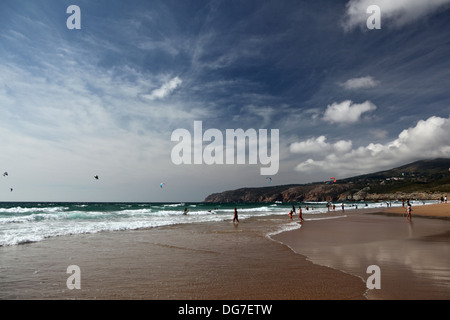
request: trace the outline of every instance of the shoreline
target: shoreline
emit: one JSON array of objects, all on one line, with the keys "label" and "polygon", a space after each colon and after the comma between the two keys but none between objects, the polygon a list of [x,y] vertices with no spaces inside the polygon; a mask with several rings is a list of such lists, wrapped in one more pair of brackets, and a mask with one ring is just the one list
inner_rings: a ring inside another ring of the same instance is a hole
[{"label": "shoreline", "polygon": [[[278,215],[249,218],[234,226],[231,218],[220,222],[195,223],[136,230],[129,230],[65,236],[14,246],[0,247],[0,284],[0,299],[88,299],[113,300],[118,299],[181,300],[309,300],[434,299],[450,299],[449,269],[447,262],[449,258],[450,224],[445,215],[435,213],[450,210],[450,204],[444,210],[433,205],[414,206],[412,224],[402,217],[401,208],[354,209],[303,216],[305,220],[300,228],[297,221]],[[366,267],[373,264],[381,266],[382,290],[368,290],[365,281],[368,277]],[[65,284],[69,276],[66,271],[69,265],[78,265],[81,270],[81,290],[69,290]],[[407,258],[413,263],[413,268],[400,259],[399,251],[411,253]],[[432,282],[437,279],[445,290],[438,291]],[[425,214],[439,219],[418,217]],[[431,261],[429,266],[421,261]]]},{"label": "shoreline", "polygon": [[378,265],[381,271],[381,289],[367,289],[366,297],[371,300],[400,300],[450,299],[450,268],[448,264],[450,253],[448,246],[450,242],[450,203],[433,205],[413,206],[412,222],[403,217],[406,208],[387,208],[348,210],[337,213],[344,218],[318,221],[306,220],[300,229],[281,233],[274,236],[274,240],[278,241],[314,263],[343,271],[358,277],[365,283],[371,274],[367,272],[367,266]]},{"label": "shoreline", "polygon": [[[151,229],[64,236],[39,242],[0,248],[0,281],[2,285],[0,299],[72,299],[89,300],[93,299],[108,300],[124,299],[141,300],[241,300],[364,300],[365,285],[357,278],[343,272],[314,264],[285,246],[270,239],[266,235],[271,232],[278,231],[280,227],[292,224],[283,217],[274,216],[261,218],[249,218],[236,225],[229,221],[176,225]],[[69,290],[65,284],[69,276],[66,272],[69,265],[78,265],[81,271],[81,290]]]},{"label": "shoreline", "polygon": [[[436,203],[438,204],[422,205],[418,206],[414,205],[412,207],[412,217],[417,216],[422,217],[433,218],[450,219],[450,203]],[[406,214],[406,205],[405,207],[401,207],[387,208],[384,210],[386,213],[402,215]]]}]

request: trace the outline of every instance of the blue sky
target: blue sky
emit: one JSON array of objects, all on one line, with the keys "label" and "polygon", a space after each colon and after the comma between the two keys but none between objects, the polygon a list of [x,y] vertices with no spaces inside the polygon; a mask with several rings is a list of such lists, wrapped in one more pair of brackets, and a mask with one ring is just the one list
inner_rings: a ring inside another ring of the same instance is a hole
[{"label": "blue sky", "polygon": [[[0,180],[0,201],[201,201],[210,193],[243,187],[266,186],[269,181],[259,174],[261,165],[176,165],[171,162],[172,132],[180,127],[192,132],[195,119],[203,122],[203,129],[216,128],[225,134],[226,129],[279,129],[279,172],[272,177],[272,185],[325,181],[332,177],[341,178],[387,169],[421,159],[450,156],[450,0],[421,0],[377,1],[360,0],[280,1],[161,1],[48,1],[3,0],[0,5],[0,170],[10,174]],[[73,3],[81,8],[81,30],[68,30],[66,8]],[[373,3],[381,8],[381,30],[368,30],[366,8]]]}]

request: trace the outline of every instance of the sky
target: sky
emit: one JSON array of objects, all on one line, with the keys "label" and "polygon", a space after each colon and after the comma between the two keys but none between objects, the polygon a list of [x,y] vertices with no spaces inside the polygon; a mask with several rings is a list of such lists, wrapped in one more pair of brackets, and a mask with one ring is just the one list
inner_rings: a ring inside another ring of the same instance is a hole
[{"label": "sky", "polygon": [[[450,0],[323,0],[313,1],[291,0],[152,0],[108,1],[2,0],[0,4],[0,171],[9,175],[0,177],[0,201],[86,201],[189,202],[202,201],[209,194],[237,188],[306,183],[344,178],[392,168],[418,160],[450,156]],[[263,139],[258,140],[258,149],[264,144],[278,163],[276,175],[262,175],[263,161],[238,163],[174,163],[172,153],[181,142],[171,138],[177,128],[190,133],[194,152],[194,121],[201,122],[203,132],[213,128],[214,139],[200,141],[200,149],[223,137],[224,155],[227,130],[254,129],[260,139],[262,128],[271,133],[278,129],[278,150]],[[378,18],[366,10],[371,4],[380,7],[380,28],[370,29],[367,22]],[[67,10],[70,5],[78,5],[79,12]],[[68,23],[79,23],[79,28],[69,28]]]}]

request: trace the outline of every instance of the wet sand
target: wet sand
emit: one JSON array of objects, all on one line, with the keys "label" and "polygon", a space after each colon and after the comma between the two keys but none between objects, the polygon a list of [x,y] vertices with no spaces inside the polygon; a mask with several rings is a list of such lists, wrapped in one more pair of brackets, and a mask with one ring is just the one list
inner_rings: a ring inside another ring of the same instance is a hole
[{"label": "wet sand", "polygon": [[338,269],[360,277],[365,282],[373,273],[367,273],[367,268],[371,265],[377,265],[380,269],[380,289],[367,290],[367,299],[418,299],[423,300],[450,299],[450,220],[446,219],[450,216],[450,204],[437,205],[413,206],[412,221],[408,221],[403,215],[405,208],[393,208],[367,211],[363,210],[357,210],[335,213],[340,218],[325,220],[306,220],[300,229],[282,233],[273,238],[284,243],[300,254],[306,256],[314,263]]},{"label": "wet sand", "polygon": [[[365,285],[358,277],[333,269],[314,264],[284,245],[270,239],[265,235],[278,229],[280,225],[293,223],[285,218],[277,217],[242,220],[237,227],[230,220],[221,222],[183,225],[134,231],[110,232],[59,237],[40,242],[8,247],[0,247],[0,299],[121,299],[212,300],[218,299],[237,300],[364,299]],[[80,289],[68,290],[66,283],[69,276],[66,272],[68,265],[77,265],[80,269]]]},{"label": "wet sand", "polygon": [[[8,247],[0,247],[0,299],[109,299],[190,300],[250,300],[413,299],[450,299],[450,220],[418,217],[427,212],[434,217],[445,213],[450,206],[413,206],[413,220],[409,223],[397,209],[353,210],[310,216],[306,215],[301,228],[276,234],[269,238],[266,234],[279,230],[280,226],[290,226],[298,222],[287,217],[276,216],[243,220],[236,226],[229,220],[220,222],[182,225],[144,230],[100,233],[59,237],[40,242]],[[381,289],[367,290],[366,283],[369,275],[366,268],[372,264],[380,267]],[[68,290],[66,283],[69,275],[65,272],[70,265],[80,266],[81,289]]]}]

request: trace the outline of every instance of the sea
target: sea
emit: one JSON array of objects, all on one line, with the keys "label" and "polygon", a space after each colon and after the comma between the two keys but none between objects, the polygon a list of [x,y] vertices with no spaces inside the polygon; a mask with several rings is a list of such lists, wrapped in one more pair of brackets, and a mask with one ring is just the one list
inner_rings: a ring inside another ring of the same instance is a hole
[{"label": "sea", "polygon": [[[163,227],[177,224],[202,223],[233,220],[234,208],[237,208],[240,221],[253,217],[263,217],[277,215],[287,217],[294,204],[298,215],[298,206],[302,207],[303,217],[308,220],[327,212],[326,202],[281,203],[251,203],[227,204],[196,202],[160,203],[132,203],[56,202],[0,202],[0,246],[12,246],[26,243],[43,241],[53,237],[110,231],[114,232],[124,230],[132,230]],[[387,207],[385,202],[360,202],[356,203],[344,203],[346,210],[368,208]],[[402,206],[401,202],[392,202],[392,206]],[[341,202],[335,206],[337,211],[341,211]],[[299,223],[294,225],[299,228]]]}]

